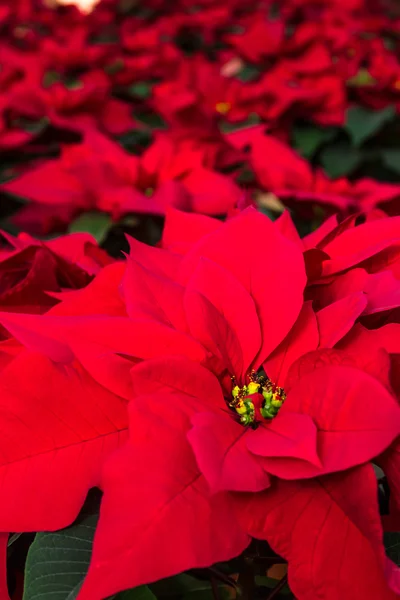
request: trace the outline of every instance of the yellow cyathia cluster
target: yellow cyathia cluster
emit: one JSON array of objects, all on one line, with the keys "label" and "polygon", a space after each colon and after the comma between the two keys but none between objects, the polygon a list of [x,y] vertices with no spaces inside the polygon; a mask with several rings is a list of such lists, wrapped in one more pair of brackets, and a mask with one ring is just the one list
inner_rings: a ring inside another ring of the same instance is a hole
[{"label": "yellow cyathia cluster", "polygon": [[257,421],[256,409],[251,397],[254,394],[260,393],[263,397],[263,402],[259,411],[261,416],[265,419],[272,419],[277,415],[286,397],[284,390],[280,387],[275,385],[269,378],[264,375],[259,375],[254,371],[248,376],[249,384],[239,387],[236,383],[235,377],[231,377],[233,386],[232,393],[233,400],[228,405],[234,409],[240,418],[240,422],[244,425],[251,425]]}]

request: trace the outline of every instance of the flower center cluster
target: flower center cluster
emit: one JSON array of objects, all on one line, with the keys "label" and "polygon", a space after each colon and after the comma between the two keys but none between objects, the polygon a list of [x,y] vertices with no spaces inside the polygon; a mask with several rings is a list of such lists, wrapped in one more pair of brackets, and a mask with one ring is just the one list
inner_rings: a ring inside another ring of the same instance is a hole
[{"label": "flower center cluster", "polygon": [[232,377],[232,399],[229,403],[229,407],[233,409],[239,416],[240,423],[246,426],[257,424],[261,419],[273,419],[278,413],[281,406],[286,398],[283,388],[275,385],[266,375],[257,373],[253,370],[249,376],[249,383],[240,388],[236,383],[235,377]]},{"label": "flower center cluster", "polygon": [[230,102],[218,102],[215,106],[215,111],[222,115],[225,115],[230,112],[232,106]]}]

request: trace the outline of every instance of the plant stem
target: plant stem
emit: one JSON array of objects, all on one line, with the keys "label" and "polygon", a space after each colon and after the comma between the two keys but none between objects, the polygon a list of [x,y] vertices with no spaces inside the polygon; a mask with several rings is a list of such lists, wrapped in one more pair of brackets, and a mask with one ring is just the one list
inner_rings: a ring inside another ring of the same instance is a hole
[{"label": "plant stem", "polygon": [[242,600],[253,600],[254,596],[254,591],[255,585],[253,565],[252,560],[251,562],[245,561],[242,569],[239,574],[238,583],[242,592],[241,597]]},{"label": "plant stem", "polygon": [[212,577],[211,580],[212,592],[214,600],[220,600],[219,591],[217,583],[214,577]]}]

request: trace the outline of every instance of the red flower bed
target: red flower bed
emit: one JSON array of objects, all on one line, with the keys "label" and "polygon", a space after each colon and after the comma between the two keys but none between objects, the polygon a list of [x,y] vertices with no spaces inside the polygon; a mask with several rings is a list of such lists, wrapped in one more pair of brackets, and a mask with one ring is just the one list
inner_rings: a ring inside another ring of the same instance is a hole
[{"label": "red flower bed", "polygon": [[[396,2],[360,0],[213,1],[103,0],[91,11],[39,0],[0,0],[0,531],[0,600],[179,600],[236,598],[295,598],[299,600],[393,600],[400,597],[400,404],[400,12]],[[276,565],[285,565],[277,582]]]}]

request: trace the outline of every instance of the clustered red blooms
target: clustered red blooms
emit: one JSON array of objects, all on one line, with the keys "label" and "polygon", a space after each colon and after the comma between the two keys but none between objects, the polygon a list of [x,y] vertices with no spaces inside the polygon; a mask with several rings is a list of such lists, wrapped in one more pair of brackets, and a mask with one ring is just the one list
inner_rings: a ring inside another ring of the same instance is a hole
[{"label": "clustered red blooms", "polygon": [[[157,248],[130,238],[130,255],[103,267],[86,287],[55,296],[59,302],[43,314],[0,312],[0,322],[9,335],[1,344],[1,466],[0,532],[62,529],[75,519],[89,490],[96,485],[103,493],[90,568],[77,600],[100,600],[122,590],[148,583],[191,569],[229,560],[244,551],[252,537],[267,541],[289,564],[289,585],[298,600],[322,597],[331,600],[395,599],[400,592],[399,569],[385,555],[382,530],[397,531],[400,523],[399,453],[400,399],[400,219],[375,211],[339,222],[335,216],[301,240],[287,211],[274,223],[251,206],[225,221],[168,208],[162,240]],[[389,515],[379,516],[377,481],[372,463],[383,468],[391,489]],[[50,246],[47,250],[55,255],[59,249]]]},{"label": "clustered red blooms", "polygon": [[[91,488],[100,488],[102,496],[90,566],[76,600],[97,600],[192,569],[201,569],[239,557],[254,538],[265,541],[288,565],[288,584],[297,600],[395,600],[400,597],[400,568],[386,556],[383,533],[400,531],[400,249],[399,186],[366,178],[333,180],[290,148],[289,132],[298,117],[323,125],[341,125],[352,102],[375,110],[400,105],[400,64],[381,38],[399,35],[400,17],[382,17],[394,7],[365,0],[288,0],[284,2],[190,0],[138,2],[103,0],[90,15],[82,15],[74,7],[51,8],[33,0],[0,1],[0,84],[0,152],[18,158],[1,191],[30,200],[17,214],[13,222],[46,233],[65,227],[79,214],[95,210],[109,213],[116,222],[129,213],[165,217],[161,240],[154,246],[128,236],[130,251],[115,261],[85,232],[38,240],[27,233],[0,237],[0,600],[8,599],[4,562],[9,532],[57,531],[74,523]],[[329,217],[302,238],[287,210],[274,221],[256,209],[260,194],[312,212],[323,207]],[[380,513],[376,468],[383,470],[390,492],[388,511]],[[168,127],[155,129],[147,120],[159,116]],[[240,180],[249,169],[254,177],[243,187]],[[252,69],[257,75],[241,81]]]},{"label": "clustered red blooms", "polygon": [[[168,205],[209,215],[224,215],[237,205],[243,194],[238,184],[246,177],[248,197],[271,194],[290,207],[297,206],[307,214],[317,206],[326,216],[339,211],[344,215],[378,206],[398,213],[400,185],[383,183],[368,177],[350,181],[344,177],[334,180],[289,149],[292,126],[302,120],[324,128],[344,126],[348,109],[354,106],[377,110],[400,107],[400,65],[397,39],[400,26],[400,15],[395,2],[358,0],[348,2],[313,0],[256,0],[252,2],[204,0],[150,1],[102,0],[90,14],[82,14],[76,7],[43,0],[0,0],[0,153],[18,153],[18,163],[4,169],[2,191],[32,201],[17,213],[15,223],[34,234],[62,230],[83,211],[107,211],[116,222],[128,212],[163,216]],[[53,151],[47,152],[50,139]]]}]

